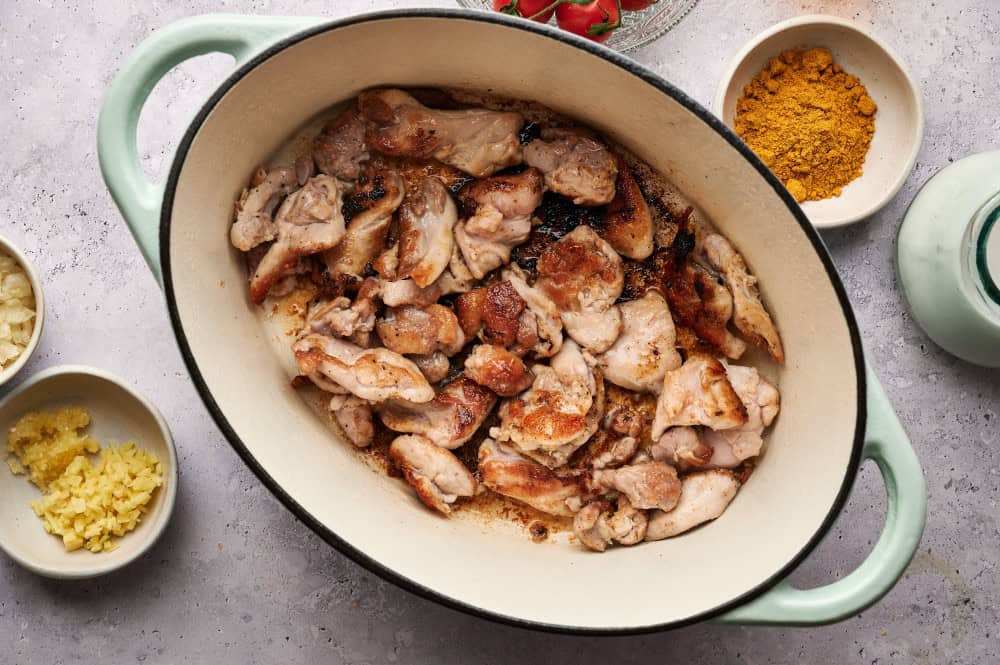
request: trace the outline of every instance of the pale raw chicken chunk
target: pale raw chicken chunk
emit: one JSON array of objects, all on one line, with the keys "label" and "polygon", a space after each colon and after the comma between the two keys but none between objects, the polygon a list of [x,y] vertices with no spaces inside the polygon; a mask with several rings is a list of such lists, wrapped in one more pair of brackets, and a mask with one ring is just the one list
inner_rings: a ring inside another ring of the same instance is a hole
[{"label": "pale raw chicken chunk", "polygon": [[389,455],[392,460],[402,471],[407,481],[415,490],[421,501],[426,505],[444,514],[449,514],[452,510],[452,506],[459,497],[471,497],[476,493],[477,483],[470,471],[449,451],[436,445],[424,437],[417,435],[406,435],[395,438],[389,448]]},{"label": "pale raw chicken chunk", "polygon": [[299,339],[292,347],[301,373],[308,376],[318,373],[362,399],[377,401],[400,399],[418,403],[427,402],[434,398],[434,391],[416,365],[401,355],[383,348],[365,349],[343,340],[311,332]]},{"label": "pale raw chicken chunk", "polygon": [[613,201],[618,171],[616,160],[607,147],[580,130],[557,128],[547,128],[541,132],[541,138],[530,142],[524,149],[524,162],[543,171],[546,188],[571,199],[576,205],[591,206],[604,205]]},{"label": "pale raw chicken chunk", "polygon": [[650,541],[658,540],[675,536],[703,523],[717,518],[726,508],[735,496],[741,483],[732,472],[721,470],[707,470],[689,474],[681,481],[681,496],[675,508],[668,512],[656,510],[650,514],[645,540]]},{"label": "pale raw chicken chunk", "polygon": [[440,110],[427,108],[409,94],[399,89],[381,89],[362,93],[359,97],[359,104],[362,115],[368,122],[366,138],[369,147],[384,154],[436,160],[455,167],[475,177],[488,176],[501,169],[521,163],[522,157],[519,133],[524,121],[519,113],[494,111],[482,109]]},{"label": "pale raw chicken chunk", "polygon": [[658,440],[667,428],[678,426],[705,425],[713,429],[728,429],[743,425],[747,420],[746,409],[727,377],[725,367],[716,359],[705,354],[693,353],[681,367],[666,373],[662,390],[658,398],[651,436]]},{"label": "pale raw chicken chunk", "polygon": [[398,279],[411,278],[418,287],[424,288],[435,282],[447,268],[452,256],[453,242],[453,228],[457,218],[457,209],[448,191],[438,179],[429,176],[421,182],[419,193],[405,199],[399,212]]},{"label": "pale raw chicken chunk", "polygon": [[391,400],[378,405],[376,409],[382,422],[390,429],[399,432],[419,434],[429,439],[436,445],[450,449],[456,448],[467,442],[486,419],[496,402],[496,396],[490,391],[464,376],[460,376],[438,391],[431,401],[417,404],[399,400]]},{"label": "pale raw chicken chunk", "polygon": [[734,365],[728,365],[726,369],[729,380],[744,405],[748,416],[745,423],[735,428],[715,431],[710,429],[703,434],[704,440],[714,451],[709,463],[721,467],[731,467],[745,460],[760,454],[763,444],[762,431],[772,423],[780,408],[780,396],[776,388],[761,376],[756,368]]},{"label": "pale raw chicken chunk", "polygon": [[664,461],[682,470],[694,467],[699,467],[708,465],[713,456],[713,448],[705,443],[694,428],[685,426],[668,428],[655,442],[648,450],[654,459]]},{"label": "pale raw chicken chunk", "polygon": [[519,501],[548,514],[559,516],[571,516],[574,511],[570,508],[581,500],[582,490],[577,480],[570,478],[561,478],[544,466],[519,454],[515,449],[488,437],[481,445],[478,454],[478,469],[483,485],[497,493]]},{"label": "pale raw chicken chunk", "polygon": [[669,309],[663,297],[655,291],[649,291],[640,299],[622,303],[619,307],[622,318],[622,332],[612,346],[597,359],[606,380],[632,391],[660,392],[665,374],[681,365],[681,358],[675,347],[675,330]]},{"label": "pale raw chicken chunk", "polygon": [[527,240],[531,230],[531,215],[541,202],[543,189],[541,173],[536,169],[528,169],[521,173],[510,175],[500,175],[476,181],[464,188],[460,195],[463,208],[474,210],[473,214],[455,227],[455,238],[466,264],[475,278],[480,279],[496,268],[509,262],[512,249]]},{"label": "pale raw chicken chunk", "polygon": [[276,214],[277,238],[264,255],[250,280],[251,301],[258,304],[264,300],[273,285],[297,264],[300,257],[328,250],[337,245],[344,236],[345,226],[341,208],[343,192],[341,182],[329,176],[321,175],[312,178],[300,189],[288,196]]}]

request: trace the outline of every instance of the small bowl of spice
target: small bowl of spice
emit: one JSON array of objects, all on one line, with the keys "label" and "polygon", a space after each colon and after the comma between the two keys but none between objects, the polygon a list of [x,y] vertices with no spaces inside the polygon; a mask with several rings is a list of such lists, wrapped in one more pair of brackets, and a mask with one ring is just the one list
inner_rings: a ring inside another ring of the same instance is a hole
[{"label": "small bowl of spice", "polygon": [[77,365],[46,369],[28,379],[0,401],[0,430],[5,464],[0,467],[0,549],[25,568],[47,577],[66,579],[95,577],[120,568],[140,557],[155,543],[167,524],[175,502],[177,483],[177,461],[170,431],[157,409],[120,379],[102,371]]},{"label": "small bowl of spice", "polygon": [[872,216],[897,194],[913,168],[923,137],[923,110],[919,90],[900,59],[888,45],[850,21],[832,16],[803,16],[777,24],[754,39],[738,53],[717,89],[713,110],[746,143],[778,177],[818,229],[845,225]]}]

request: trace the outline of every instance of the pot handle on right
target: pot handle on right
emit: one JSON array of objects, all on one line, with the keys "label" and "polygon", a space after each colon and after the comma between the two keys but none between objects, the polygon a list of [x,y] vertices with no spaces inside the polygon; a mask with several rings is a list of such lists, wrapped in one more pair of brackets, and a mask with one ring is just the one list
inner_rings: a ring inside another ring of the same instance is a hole
[{"label": "pot handle on right", "polygon": [[887,514],[882,534],[869,556],[857,569],[841,580],[825,586],[806,590],[797,589],[786,579],[759,597],[721,616],[716,620],[727,623],[793,625],[817,625],[839,621],[874,604],[891,589],[909,564],[919,544],[925,523],[927,502],[925,481],[919,461],[877,377],[867,369],[867,427],[862,457],[875,461],[883,477],[887,495]]}]

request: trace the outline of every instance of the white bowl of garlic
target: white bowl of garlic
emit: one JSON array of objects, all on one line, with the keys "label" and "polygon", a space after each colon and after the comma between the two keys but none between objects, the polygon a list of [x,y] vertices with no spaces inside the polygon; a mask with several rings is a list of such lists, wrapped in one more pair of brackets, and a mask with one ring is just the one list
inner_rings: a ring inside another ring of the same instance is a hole
[{"label": "white bowl of garlic", "polygon": [[27,362],[35,350],[41,337],[44,319],[44,299],[40,281],[28,258],[9,240],[0,235],[0,387],[10,380]]}]

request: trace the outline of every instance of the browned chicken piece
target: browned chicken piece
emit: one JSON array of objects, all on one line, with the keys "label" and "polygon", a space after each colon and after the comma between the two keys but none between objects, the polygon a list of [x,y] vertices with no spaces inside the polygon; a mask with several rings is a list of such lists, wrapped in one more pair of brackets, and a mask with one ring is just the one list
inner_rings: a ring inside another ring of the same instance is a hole
[{"label": "browned chicken piece", "polygon": [[704,248],[706,257],[713,267],[723,274],[726,284],[733,297],[735,309],[733,321],[737,329],[753,344],[767,350],[776,362],[784,364],[784,352],[779,334],[770,316],[762,304],[757,286],[757,279],[750,274],[743,258],[722,235],[712,234],[705,237]]},{"label": "browned chicken piece", "polygon": [[459,198],[463,211],[472,215],[467,219],[458,223],[455,228],[455,240],[472,275],[479,279],[498,267],[510,262],[511,249],[527,240],[531,230],[531,215],[541,202],[543,190],[542,175],[537,169],[530,168],[520,173],[511,175],[500,175],[475,181],[461,191]]},{"label": "browned chicken piece", "polygon": [[601,235],[621,256],[640,261],[644,260],[652,254],[654,247],[654,230],[651,212],[629,168],[622,158],[617,157],[618,174],[615,197],[606,207],[606,226]]},{"label": "browned chicken piece", "polygon": [[379,155],[371,161],[381,169],[397,173],[404,179],[406,193],[410,195],[419,192],[422,180],[428,177],[433,177],[441,181],[446,188],[454,194],[475,178],[454,167],[432,160]]},{"label": "browned chicken piece", "polygon": [[337,281],[345,277],[357,279],[363,275],[367,265],[375,260],[385,249],[387,237],[393,214],[402,202],[404,193],[402,178],[393,173],[366,173],[358,182],[354,190],[348,197],[348,202],[361,209],[348,222],[343,240],[333,249],[324,253],[323,259],[330,276]]},{"label": "browned chicken piece", "polygon": [[681,491],[681,483],[673,466],[659,461],[647,461],[612,469],[594,470],[592,478],[593,485],[600,490],[615,490],[625,495],[633,506],[640,509],[657,509],[667,511],[672,509],[677,504]]},{"label": "browned chicken piece", "polygon": [[376,323],[376,330],[380,339],[385,347],[400,354],[416,354],[425,355],[440,351],[449,356],[454,355],[464,346],[466,339],[461,329],[457,318],[450,308],[439,304],[431,304],[422,308],[410,305],[388,308]]},{"label": "browned chicken piece", "polygon": [[588,226],[579,226],[546,249],[537,262],[538,276],[536,284],[558,307],[561,319],[569,336],[593,353],[602,353],[612,345],[620,333],[622,324],[620,311],[614,304],[623,291],[624,281],[622,260],[616,252]]},{"label": "browned chicken piece", "polygon": [[618,171],[616,159],[604,145],[579,130],[559,128],[547,128],[542,131],[541,138],[533,141],[524,147],[524,162],[542,171],[547,189],[572,199],[575,205],[594,206],[609,204],[614,198]]},{"label": "browned chicken piece", "polygon": [[288,196],[282,204],[276,215],[277,239],[267,250],[250,279],[250,295],[253,302],[258,305],[264,300],[273,285],[298,263],[300,257],[331,249],[339,243],[345,232],[344,221],[341,210],[343,192],[341,183],[333,177],[321,175],[312,178],[300,189]]},{"label": "browned chicken piece", "polygon": [[457,216],[456,207],[445,187],[436,178],[426,178],[422,183],[420,193],[404,200],[399,212],[398,279],[411,278],[421,288],[429,286],[445,271],[451,258],[453,246],[453,229]]},{"label": "browned chicken piece", "polygon": [[704,425],[714,429],[728,429],[740,426],[747,422],[747,411],[728,378],[725,367],[716,359],[705,354],[692,354],[681,367],[666,373],[662,390],[659,396],[651,434],[654,440],[659,439],[668,427]]},{"label": "browned chicken piece", "polygon": [[721,470],[709,470],[692,473],[684,477],[681,483],[680,500],[672,510],[667,512],[657,510],[650,513],[645,540],[654,541],[675,536],[703,523],[714,519],[721,515],[738,491],[740,482],[732,472]]},{"label": "browned chicken piece", "polygon": [[374,438],[374,430],[371,403],[353,395],[334,395],[330,402],[329,407],[341,429],[352,444],[360,448],[368,447]]},{"label": "browned chicken piece", "polygon": [[450,449],[456,448],[467,442],[486,419],[496,402],[496,396],[467,377],[460,376],[439,391],[430,402],[415,404],[397,400],[385,402],[376,406],[377,413],[384,424],[393,431],[418,434],[432,441],[435,445]]},{"label": "browned chicken piece", "polygon": [[614,384],[606,383],[606,411],[602,426],[611,432],[637,438],[643,444],[650,444],[649,430],[656,410],[656,396],[649,393],[638,393],[624,389]]},{"label": "browned chicken piece", "polygon": [[424,375],[428,382],[433,384],[439,382],[447,376],[450,370],[450,362],[447,356],[438,350],[428,355],[412,355],[408,358],[415,363]]},{"label": "browned chicken piece", "polygon": [[508,281],[527,306],[520,315],[517,337],[518,345],[531,351],[537,358],[549,358],[560,351],[563,343],[562,322],[557,305],[540,289],[528,285],[524,274],[519,267],[512,265],[503,270],[502,277]]},{"label": "browned chicken piece", "polygon": [[313,332],[349,338],[354,343],[363,347],[368,346],[371,331],[374,329],[380,291],[380,285],[377,279],[367,278],[362,283],[356,295],[353,304],[347,297],[338,297],[329,302],[317,304],[309,314],[307,325]]},{"label": "browned chicken piece", "polygon": [[244,189],[236,205],[236,219],[230,230],[231,245],[242,251],[247,251],[264,242],[274,240],[278,234],[278,229],[272,217],[281,199],[293,191],[298,184],[295,169],[284,167],[274,168],[269,171],[261,166],[252,176],[250,189]]},{"label": "browned chicken piece", "polygon": [[424,437],[417,435],[406,435],[395,438],[389,448],[390,459],[401,469],[407,481],[415,490],[421,501],[427,506],[444,514],[449,514],[455,501],[460,497],[470,497],[476,494],[477,484],[471,472],[449,451],[436,445]]},{"label": "browned chicken piece", "polygon": [[535,461],[525,458],[514,449],[491,438],[486,438],[478,450],[478,471],[483,485],[497,493],[521,502],[543,512],[558,516],[573,516],[570,504],[579,503],[583,493],[579,483],[575,478],[561,478],[549,469]]},{"label": "browned chicken piece", "polygon": [[438,110],[425,107],[409,94],[399,89],[378,89],[362,93],[358,100],[362,116],[368,121],[366,140],[369,147],[384,154],[436,160],[455,167],[475,177],[486,177],[503,168],[519,164],[523,158],[518,134],[524,121],[520,113],[492,111],[482,109]]},{"label": "browned chicken piece", "polygon": [[570,465],[576,468],[602,469],[618,467],[632,459],[639,447],[639,440],[633,436],[626,436],[603,429],[598,430],[577,453],[570,459]]},{"label": "browned chicken piece", "polygon": [[675,347],[675,330],[669,309],[663,297],[655,291],[649,291],[640,299],[622,303],[619,307],[622,318],[622,332],[612,346],[597,358],[606,380],[632,391],[660,392],[666,371],[680,367],[682,360]]},{"label": "browned chicken piece", "polygon": [[549,365],[535,365],[532,369],[534,380],[530,389],[518,397],[506,400],[499,409],[500,427],[491,428],[490,435],[502,442],[509,442],[521,452],[552,469],[564,465],[573,453],[587,441],[596,431],[603,412],[603,379],[594,371],[574,342],[566,341],[558,354],[552,358]]},{"label": "browned chicken piece", "polygon": [[574,517],[574,532],[580,542],[590,549],[601,552],[614,543],[625,545],[634,545],[644,540],[647,528],[647,518],[645,513],[633,507],[625,497],[620,497],[617,501],[617,506],[606,500],[592,502],[583,507]]},{"label": "browned chicken piece", "polygon": [[484,342],[510,348],[516,346],[519,327],[519,319],[527,304],[519,295],[507,279],[463,293],[455,300],[456,312],[463,330],[468,337],[479,335]]},{"label": "browned chicken piece", "polygon": [[734,467],[743,461],[760,454],[763,444],[762,434],[764,429],[771,425],[780,408],[780,396],[776,388],[761,376],[756,368],[736,365],[727,365],[727,375],[731,384],[743,403],[748,416],[745,423],[735,428],[715,431],[706,431],[703,435],[704,441],[713,451],[709,464],[720,467]]},{"label": "browned chicken piece", "polygon": [[411,361],[396,353],[383,348],[364,349],[343,340],[311,332],[296,341],[292,348],[301,373],[308,376],[317,372],[360,398],[373,401],[381,401],[389,399],[401,399],[416,403],[428,402],[434,398],[434,391],[416,365]]},{"label": "browned chicken piece", "polygon": [[511,397],[527,389],[533,383],[533,376],[520,357],[500,346],[488,344],[476,345],[465,361],[466,375],[477,383],[491,390],[501,396]]},{"label": "browned chicken piece", "polygon": [[674,466],[683,471],[695,467],[708,465],[713,456],[713,448],[702,441],[697,431],[693,427],[682,426],[667,429],[648,450],[654,459],[663,461]]},{"label": "browned chicken piece", "polygon": [[313,145],[313,158],[321,173],[333,176],[346,181],[356,181],[361,175],[361,163],[369,159],[369,152],[365,142],[365,123],[354,104],[324,125]]}]

